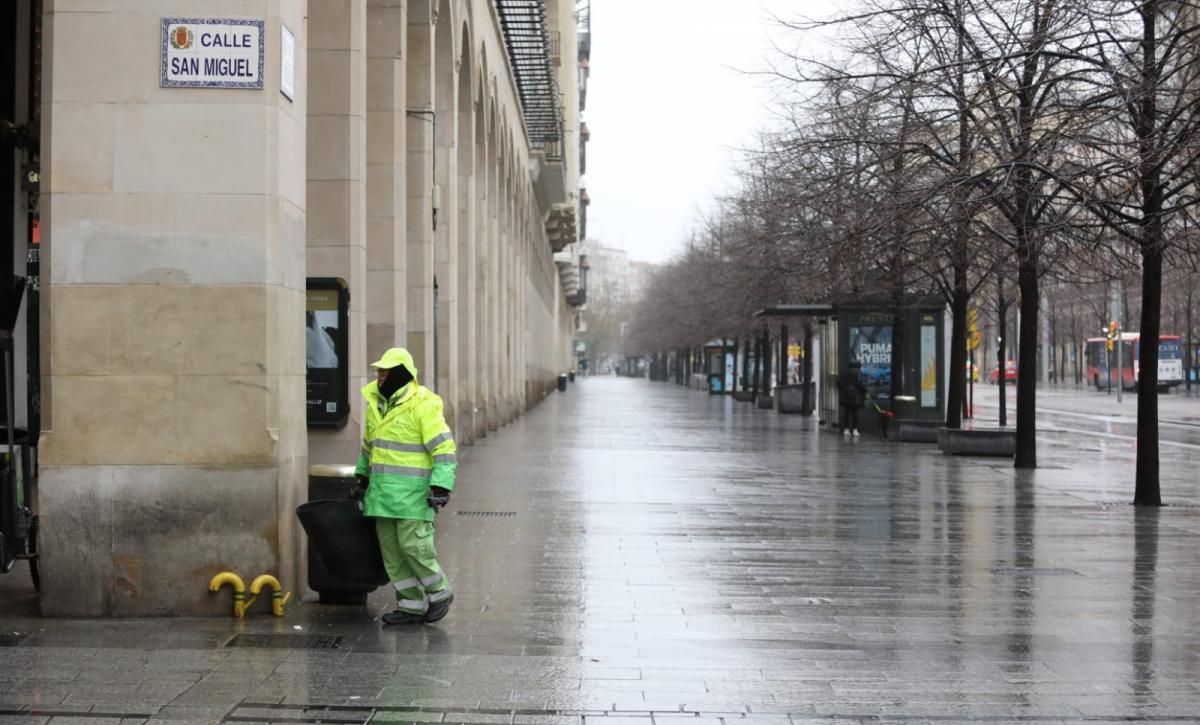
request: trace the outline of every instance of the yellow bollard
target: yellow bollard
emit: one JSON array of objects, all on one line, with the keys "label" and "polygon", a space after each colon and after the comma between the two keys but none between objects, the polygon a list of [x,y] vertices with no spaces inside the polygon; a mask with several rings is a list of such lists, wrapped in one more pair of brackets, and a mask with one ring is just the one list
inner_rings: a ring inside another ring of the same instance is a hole
[{"label": "yellow bollard", "polygon": [[233,613],[235,617],[241,618],[254,600],[246,601],[245,596],[246,587],[242,578],[235,573],[229,571],[220,573],[213,577],[209,584],[209,590],[216,593],[226,584],[230,585],[233,590]]},{"label": "yellow bollard", "polygon": [[255,578],[252,583],[250,589],[251,593],[255,595],[255,599],[260,594],[264,586],[268,586],[273,590],[272,597],[272,612],[275,617],[284,617],[284,607],[290,598],[292,593],[283,593],[281,583],[273,576],[266,573]]}]

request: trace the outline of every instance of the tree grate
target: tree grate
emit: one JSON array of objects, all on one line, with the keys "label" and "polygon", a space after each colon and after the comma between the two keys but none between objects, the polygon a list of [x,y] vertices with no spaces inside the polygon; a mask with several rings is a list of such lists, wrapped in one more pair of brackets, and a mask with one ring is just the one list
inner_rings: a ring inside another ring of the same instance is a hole
[{"label": "tree grate", "polygon": [[343,639],[343,636],[327,635],[253,634],[236,634],[224,646],[230,648],[294,649],[338,649]]},{"label": "tree grate", "polygon": [[494,511],[459,511],[456,513],[460,516],[471,517],[494,518],[509,518],[517,516],[516,512]]}]

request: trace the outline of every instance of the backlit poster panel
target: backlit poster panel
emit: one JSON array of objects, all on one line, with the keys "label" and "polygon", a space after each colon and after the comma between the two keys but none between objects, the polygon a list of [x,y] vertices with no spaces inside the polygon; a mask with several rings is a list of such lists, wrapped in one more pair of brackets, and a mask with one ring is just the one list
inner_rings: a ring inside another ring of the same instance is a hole
[{"label": "backlit poster panel", "polygon": [[330,278],[309,278],[307,287],[305,321],[305,346],[307,377],[307,425],[314,427],[339,427],[345,424],[349,412],[348,397],[348,307],[349,295],[343,280]]},{"label": "backlit poster panel", "polygon": [[861,374],[869,396],[875,400],[890,400],[891,386],[892,342],[892,328],[890,324],[878,325],[852,325],[848,327],[850,360],[856,360],[861,363]]},{"label": "backlit poster panel", "polygon": [[937,380],[938,376],[937,361],[937,328],[933,325],[922,325],[920,339],[921,369],[921,388],[920,401],[922,407],[937,407]]}]

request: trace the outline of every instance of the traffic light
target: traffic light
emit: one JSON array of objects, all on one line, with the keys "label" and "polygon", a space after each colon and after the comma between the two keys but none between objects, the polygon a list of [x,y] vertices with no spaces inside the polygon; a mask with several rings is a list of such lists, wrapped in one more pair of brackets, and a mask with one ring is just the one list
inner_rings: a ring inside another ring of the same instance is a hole
[{"label": "traffic light", "polygon": [[1108,336],[1110,340],[1116,340],[1118,333],[1119,325],[1117,321],[1110,321]]}]

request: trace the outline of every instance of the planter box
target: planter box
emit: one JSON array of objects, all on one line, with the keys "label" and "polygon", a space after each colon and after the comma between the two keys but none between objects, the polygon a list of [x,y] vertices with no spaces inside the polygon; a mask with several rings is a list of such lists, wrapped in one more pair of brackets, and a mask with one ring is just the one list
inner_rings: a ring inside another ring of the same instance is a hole
[{"label": "planter box", "polygon": [[795,385],[784,385],[776,387],[776,396],[778,400],[777,411],[782,414],[789,414],[812,415],[812,405],[815,401],[811,395],[808,410],[803,407],[804,387],[803,383]]},{"label": "planter box", "polygon": [[938,444],[943,453],[950,455],[1010,457],[1015,456],[1016,438],[1016,429],[985,428],[981,429],[950,429],[942,427],[938,431]]},{"label": "planter box", "polygon": [[732,393],[733,399],[738,402],[753,402],[754,397],[752,392],[744,390],[738,390]]},{"label": "planter box", "polygon": [[762,395],[760,394],[757,399],[756,403],[758,408],[769,410],[774,408],[774,397],[769,395]]},{"label": "planter box", "polygon": [[898,419],[892,421],[891,425],[895,432],[895,438],[902,442],[937,443],[939,430],[942,425],[941,421],[928,421],[908,419]]}]

